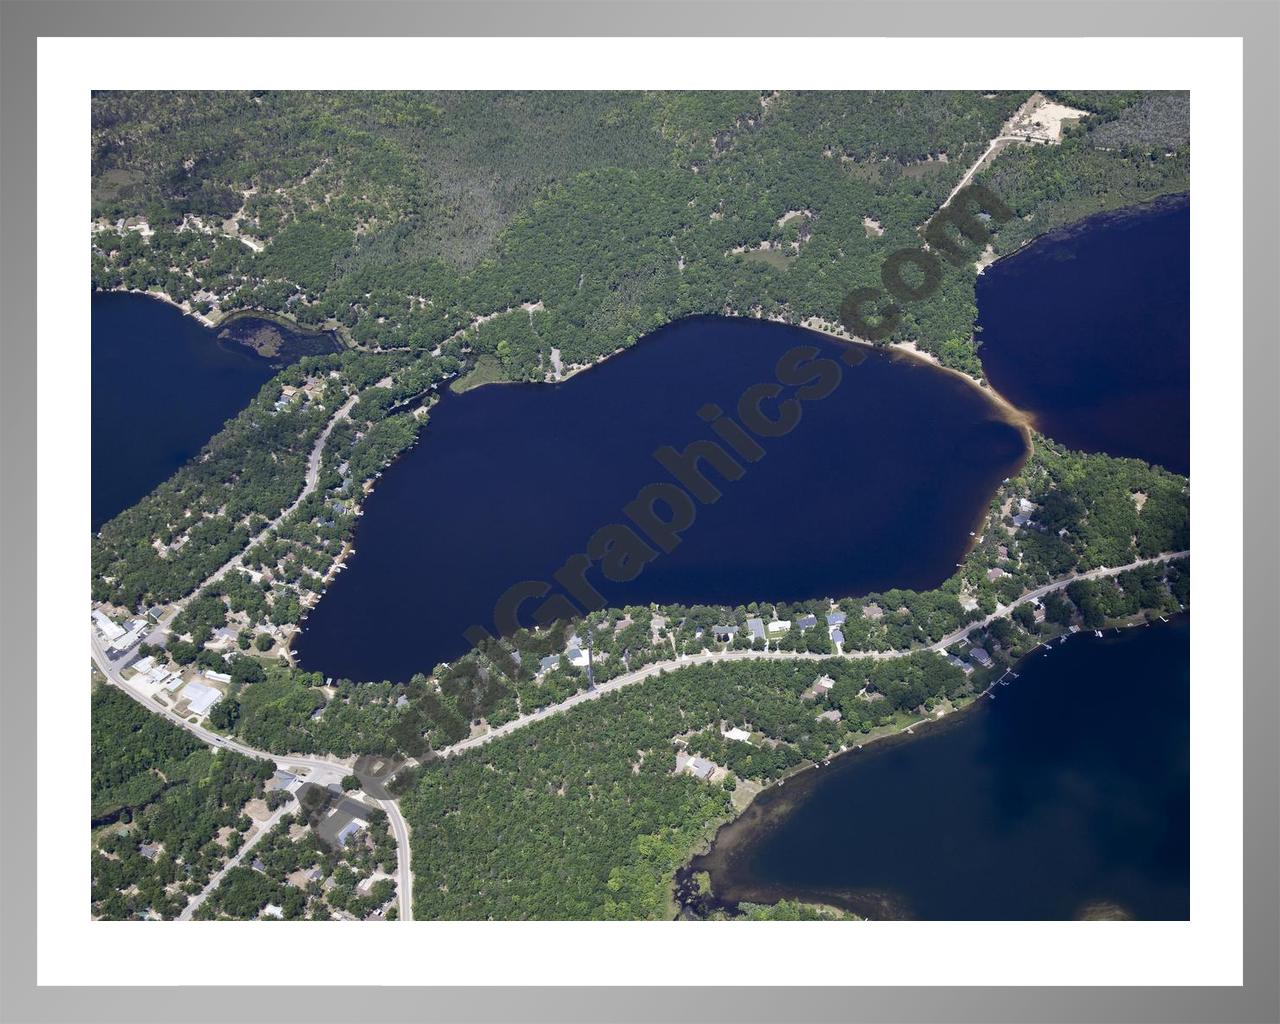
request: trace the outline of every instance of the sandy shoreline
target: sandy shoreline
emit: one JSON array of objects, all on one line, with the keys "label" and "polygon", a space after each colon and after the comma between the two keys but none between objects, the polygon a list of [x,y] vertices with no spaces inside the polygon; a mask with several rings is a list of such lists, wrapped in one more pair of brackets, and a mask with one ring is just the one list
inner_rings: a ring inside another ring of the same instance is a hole
[{"label": "sandy shoreline", "polygon": [[[713,865],[694,865],[711,852],[725,829],[740,823],[762,794],[775,790],[787,781],[835,763],[838,759],[884,740],[903,742],[915,737],[917,730],[927,730],[931,726],[955,724],[986,699],[994,699],[994,691],[999,687],[1016,681],[1027,660],[1045,647],[1056,646],[1077,635],[1086,637],[1091,632],[1083,629],[1079,634],[1065,633],[1053,637],[1022,655],[1003,673],[990,681],[984,689],[960,706],[953,706],[945,712],[922,716],[903,727],[876,735],[834,754],[824,762],[799,765],[783,774],[777,782],[760,787],[743,806],[730,816],[710,825],[710,831],[688,856],[673,876],[673,883],[684,873],[697,870],[710,871]],[[1118,631],[1152,624],[1153,619],[1135,620],[1110,620],[1101,627],[1105,631]],[[743,838],[730,835],[727,844],[730,851],[741,843]],[[814,902],[795,894],[782,898],[807,903]],[[833,904],[848,912],[856,912],[852,908]],[[758,822],[757,827],[768,823]],[[1190,612],[1180,612],[1178,617]]]},{"label": "sandy shoreline", "polygon": [[1035,427],[1032,415],[1016,406],[984,380],[979,380],[957,369],[943,365],[934,355],[919,348],[914,341],[893,343],[886,346],[878,346],[866,340],[849,335],[842,327],[816,317],[810,317],[796,326],[823,334],[841,341],[879,351],[883,351],[926,364],[939,371],[956,377],[975,389],[1000,410],[1010,424],[1020,429],[1029,442],[1029,431]]},{"label": "sandy shoreline", "polygon": [[215,321],[204,315],[194,311],[188,301],[179,302],[166,292],[157,290],[149,290],[129,288],[116,288],[106,289],[98,288],[94,289],[104,294],[135,294],[157,299],[180,310],[184,315],[190,316],[208,328],[215,328],[219,321]]},{"label": "sandy shoreline", "polygon": [[[766,319],[773,322],[816,332],[840,341],[923,363],[938,371],[954,376],[977,390],[1001,411],[1006,421],[1021,430],[1029,446],[1031,430],[1036,427],[1031,414],[1019,408],[984,380],[979,380],[957,369],[943,365],[934,355],[919,348],[914,341],[894,343],[887,346],[878,346],[871,342],[851,335],[841,326],[817,317],[810,317],[798,323],[776,317],[762,318],[732,310],[726,313],[690,315],[712,315],[740,319]],[[638,342],[602,355],[589,364],[569,366],[558,380],[529,381],[486,381],[464,389],[468,391],[492,385],[518,383],[559,384],[596,367],[634,347]],[[659,330],[679,320],[672,320],[654,329]]]}]

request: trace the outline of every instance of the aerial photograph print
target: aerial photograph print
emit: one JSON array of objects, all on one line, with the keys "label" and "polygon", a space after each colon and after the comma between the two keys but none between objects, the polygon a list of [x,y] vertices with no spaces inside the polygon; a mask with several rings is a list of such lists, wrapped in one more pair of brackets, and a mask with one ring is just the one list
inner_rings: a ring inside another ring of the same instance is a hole
[{"label": "aerial photograph print", "polygon": [[1190,93],[1054,90],[1001,91],[98,91],[91,102],[91,258],[92,300],[91,719],[91,918],[95,921],[1186,921],[1190,919]]}]

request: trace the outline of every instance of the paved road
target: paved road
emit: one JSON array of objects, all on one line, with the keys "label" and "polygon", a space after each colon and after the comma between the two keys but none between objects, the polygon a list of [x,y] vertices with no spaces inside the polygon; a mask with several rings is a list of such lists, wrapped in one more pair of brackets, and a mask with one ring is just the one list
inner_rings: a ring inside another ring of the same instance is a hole
[{"label": "paved road", "polygon": [[[149,711],[163,716],[173,724],[186,730],[211,747],[232,750],[245,755],[272,761],[282,768],[303,770],[310,775],[318,775],[324,778],[322,785],[332,781],[338,781],[349,772],[354,759],[341,759],[313,755],[275,754],[257,749],[214,732],[196,723],[192,723],[169,707],[162,706],[124,680],[120,675],[127,659],[110,659],[104,652],[96,632],[91,630],[92,659],[105,677]],[[318,781],[310,776],[306,781]]]},{"label": "paved road", "polygon": [[224,876],[232,869],[240,864],[258,841],[272,830],[283,816],[295,809],[291,802],[279,806],[263,823],[255,823],[258,829],[252,837],[244,842],[236,854],[225,863],[222,868],[213,874],[202,891],[191,899],[177,919],[183,921],[191,920],[195,912],[220,884]]},{"label": "paved road", "polygon": [[463,740],[438,752],[443,757],[477,747],[590,700],[654,677],[660,673],[701,664],[747,660],[805,660],[822,661],[834,657],[881,660],[901,657],[920,651],[941,652],[967,637],[970,633],[984,629],[1019,605],[1037,600],[1078,580],[1088,580],[1114,576],[1143,565],[1164,562],[1189,556],[1188,550],[1138,560],[1117,568],[1104,567],[1061,578],[1024,593],[1010,605],[998,605],[994,612],[943,637],[940,641],[923,648],[873,652],[851,651],[841,655],[800,652],[737,650],[706,652],[653,663],[599,685],[594,691],[579,691],[562,702],[512,720],[484,734]]},{"label": "paved road", "polygon": [[257,544],[267,539],[283,520],[298,508],[303,501],[317,488],[324,446],[339,420],[347,418],[359,398],[358,394],[349,398],[335,413],[319,435],[308,458],[303,487],[295,500],[251,539],[244,549],[207,577],[186,596],[172,603],[159,620],[159,626],[166,629],[173,619],[203,588],[220,579],[228,572],[241,567],[245,554]]},{"label": "paved road", "polygon": [[[211,747],[232,750],[247,756],[265,759],[311,783],[322,786],[338,783],[351,772],[354,758],[341,759],[314,755],[290,754],[277,754],[257,749],[209,730],[160,705],[132,686],[121,677],[125,659],[112,660],[105,653],[96,632],[91,627],[91,649],[94,662],[109,682],[127,694],[149,711],[163,716],[173,724],[186,730]],[[412,920],[412,877],[408,827],[395,800],[379,800],[378,804],[385,810],[397,842],[398,892],[401,920]],[[270,821],[272,825],[281,814],[297,808],[291,803],[282,806]],[[211,882],[211,887],[225,872],[225,868]],[[240,862],[238,858],[226,867]],[[195,905],[187,908],[194,912]]]},{"label": "paved road", "polygon": [[[656,662],[599,685],[594,691],[581,691],[559,703],[511,721],[484,734],[439,750],[440,756],[450,756],[510,734],[533,723],[567,711],[577,705],[653,677],[661,673],[700,664],[757,659],[821,661],[833,657],[886,659],[907,656],[915,651],[850,652],[840,655],[772,651],[730,650],[703,653]],[[213,747],[234,750],[245,755],[266,759],[321,786],[337,781],[350,772],[353,759],[269,753],[212,732],[155,703],[120,677],[123,661],[113,661],[105,654],[95,631],[90,628],[93,659],[107,679],[152,712],[160,714]],[[993,613],[950,634],[928,647],[914,649],[940,652],[1005,615],[1019,605],[1039,599],[1080,579],[1095,579],[1113,576],[1144,565],[1165,562],[1188,556],[1190,551],[1180,551],[1138,560],[1118,568],[1101,568],[1057,579],[1025,593],[1010,605],[999,605]],[[397,842],[398,889],[401,920],[412,921],[412,873],[409,829],[395,800],[376,801],[386,811]],[[229,868],[240,861],[237,856],[210,883],[211,888]],[[289,805],[285,804],[271,820],[271,824]],[[193,912],[198,903],[187,908]]]},{"label": "paved road", "polygon": [[397,844],[397,862],[399,905],[399,921],[413,921],[411,852],[410,839],[407,823],[400,812],[397,800],[376,800],[379,806],[387,812]]}]

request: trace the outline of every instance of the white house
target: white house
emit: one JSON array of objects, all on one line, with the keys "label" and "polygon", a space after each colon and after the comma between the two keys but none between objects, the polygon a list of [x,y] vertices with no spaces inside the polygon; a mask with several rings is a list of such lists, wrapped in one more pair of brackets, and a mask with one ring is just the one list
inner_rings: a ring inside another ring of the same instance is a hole
[{"label": "white house", "polygon": [[734,727],[721,733],[726,739],[744,742],[749,741],[751,734],[747,731],[738,727]]}]

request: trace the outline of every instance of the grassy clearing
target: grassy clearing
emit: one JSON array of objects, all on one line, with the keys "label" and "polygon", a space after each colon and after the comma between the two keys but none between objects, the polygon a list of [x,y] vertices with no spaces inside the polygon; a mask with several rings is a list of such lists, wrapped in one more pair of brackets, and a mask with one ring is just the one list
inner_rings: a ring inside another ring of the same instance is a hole
[{"label": "grassy clearing", "polygon": [[491,355],[485,354],[478,357],[475,368],[465,375],[455,380],[450,386],[452,391],[460,394],[486,384],[503,382],[507,379],[503,374],[501,364],[497,358]]}]

